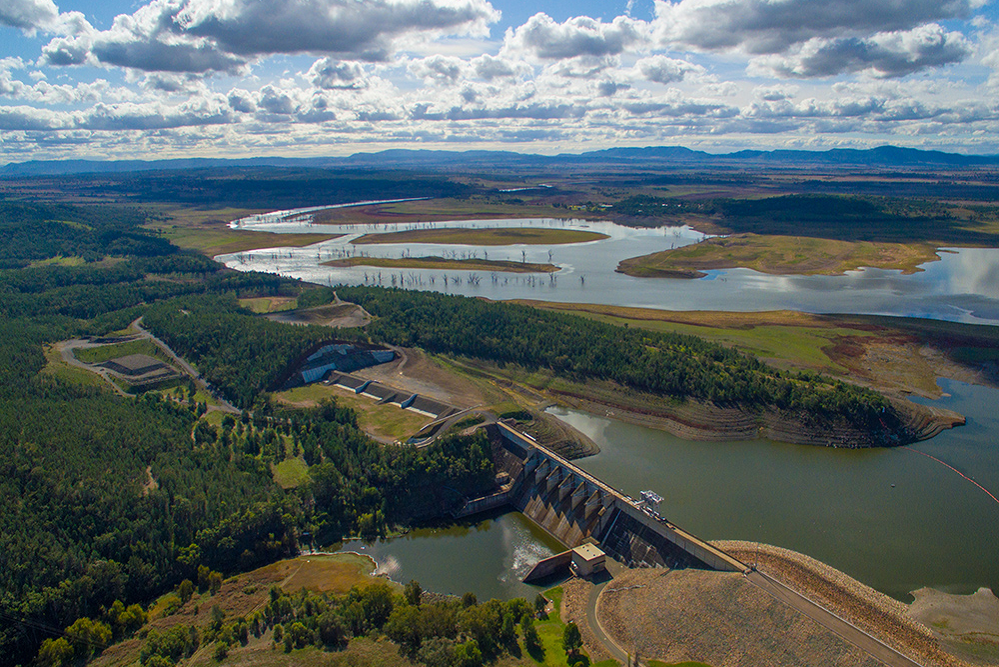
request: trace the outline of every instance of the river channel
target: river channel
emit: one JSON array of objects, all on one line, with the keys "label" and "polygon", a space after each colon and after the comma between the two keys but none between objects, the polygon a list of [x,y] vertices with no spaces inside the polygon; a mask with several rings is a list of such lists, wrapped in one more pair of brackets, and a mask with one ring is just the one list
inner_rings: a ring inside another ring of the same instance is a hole
[{"label": "river channel", "polygon": [[[344,234],[339,238],[304,248],[274,248],[217,256],[218,260],[235,269],[265,271],[321,284],[375,284],[430,290],[495,299],[534,299],[573,303],[594,303],[676,310],[760,311],[786,309],[817,313],[857,313],[922,317],[999,325],[999,249],[963,248],[940,252],[940,260],[924,264],[921,271],[907,276],[896,270],[864,269],[837,276],[774,276],[747,269],[717,270],[698,280],[637,278],[614,272],[620,260],[703,241],[705,235],[686,227],[638,229],[601,221],[540,219],[456,221],[427,223],[362,225],[315,225],[305,222],[272,222],[248,224],[241,228],[272,232]],[[364,234],[446,227],[485,228],[523,227],[586,230],[608,235],[604,240],[568,245],[516,245],[496,247],[412,243],[355,245],[351,242]],[[433,256],[553,263],[561,269],[552,275],[404,269],[334,268],[321,265],[326,261],[360,255],[390,258]]]},{"label": "river channel", "polygon": [[[967,415],[968,424],[906,449],[848,451],[764,441],[713,443],[686,441],[659,431],[623,423],[611,417],[558,409],[555,414],[593,438],[603,451],[576,463],[632,496],[650,488],[664,497],[662,512],[676,524],[706,539],[742,539],[778,545],[813,556],[894,597],[907,601],[909,592],[925,586],[967,594],[984,585],[999,591],[999,503],[946,463],[999,496],[999,391],[941,379],[946,397],[926,402]],[[420,225],[321,226],[288,216],[245,224],[244,228],[264,231],[345,234],[340,238],[305,248],[274,248],[217,257],[231,268],[272,272],[322,284],[383,284],[499,299],[521,298],[659,308],[748,311],[790,309],[809,312],[882,314],[999,324],[999,249],[954,249],[914,274],[868,269],[841,276],[770,276],[745,269],[714,271],[701,280],[636,279],[613,272],[621,259],[697,242],[705,236],[688,228],[631,229],[610,223],[543,219],[424,223]],[[342,548],[372,555],[396,581],[419,580],[426,589],[458,594],[471,590],[481,598],[531,596],[535,590],[518,582],[532,563],[560,547],[518,513],[507,513],[468,526],[420,531],[386,542],[345,544]],[[480,227],[547,227],[591,230],[608,235],[606,240],[570,245],[485,247],[420,244],[352,245],[359,234],[445,226]],[[324,267],[321,262],[364,253],[377,258],[426,255],[548,262],[562,269],[554,276],[450,271],[446,288],[440,271]]]}]

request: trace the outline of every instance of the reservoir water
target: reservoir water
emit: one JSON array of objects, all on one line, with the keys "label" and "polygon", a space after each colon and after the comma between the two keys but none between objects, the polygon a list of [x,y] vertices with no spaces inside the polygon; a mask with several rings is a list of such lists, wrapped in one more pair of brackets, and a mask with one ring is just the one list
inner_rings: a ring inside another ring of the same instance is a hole
[{"label": "reservoir water", "polygon": [[[699,280],[634,278],[614,271],[621,260],[698,242],[706,236],[687,227],[636,229],[610,223],[576,220],[528,219],[368,225],[313,225],[302,222],[258,223],[244,228],[275,232],[302,232],[344,234],[340,238],[303,248],[274,248],[217,256],[218,260],[235,269],[265,271],[321,284],[377,284],[430,290],[495,299],[534,299],[573,303],[597,303],[676,310],[710,310],[755,311],[787,309],[818,313],[857,313],[925,317],[955,321],[999,324],[999,249],[963,248],[940,252],[940,260],[924,264],[921,271],[907,276],[896,270],[864,269],[837,276],[773,276],[746,269],[712,271]],[[360,236],[371,233],[458,226],[479,228],[524,227],[589,230],[609,236],[604,240],[568,245],[516,245],[496,247],[432,244],[352,244]],[[323,266],[321,262],[361,255],[390,258],[432,256],[552,263],[561,268],[554,275],[354,267],[338,268]]]},{"label": "reservoir water", "polygon": [[[888,594],[906,600],[910,591],[926,586],[964,594],[986,585],[999,593],[999,504],[946,463],[999,496],[999,391],[941,379],[946,397],[928,402],[966,415],[968,424],[906,449],[849,451],[762,441],[723,443],[692,442],[604,417],[563,410],[556,414],[596,440],[602,453],[576,463],[631,495],[650,488],[664,497],[662,512],[675,523],[705,539],[743,539],[779,545],[813,556]],[[420,225],[320,226],[293,216],[294,222],[254,222],[244,228],[281,232],[326,232],[346,236],[305,248],[274,248],[217,257],[231,268],[272,272],[322,284],[383,284],[501,299],[526,298],[579,303],[598,303],[657,308],[750,311],[776,309],[913,316],[999,325],[999,249],[956,249],[908,277],[896,271],[866,269],[843,276],[771,276],[744,269],[712,272],[701,280],[638,279],[613,272],[619,260],[700,241],[705,236],[686,227],[630,229],[612,223],[542,219],[425,223]],[[518,582],[531,563],[560,548],[519,514],[509,513],[470,526],[413,532],[403,538],[371,544],[349,543],[342,548],[370,554],[398,582],[416,578],[427,589],[458,594],[471,590],[481,598],[533,596],[533,589]],[[359,234],[445,226],[480,227],[546,227],[593,230],[608,235],[606,240],[571,245],[484,247],[428,244],[352,245]],[[562,268],[555,276],[450,271],[446,288],[440,271],[324,267],[322,262],[363,253],[374,257],[438,256],[548,262]]]}]

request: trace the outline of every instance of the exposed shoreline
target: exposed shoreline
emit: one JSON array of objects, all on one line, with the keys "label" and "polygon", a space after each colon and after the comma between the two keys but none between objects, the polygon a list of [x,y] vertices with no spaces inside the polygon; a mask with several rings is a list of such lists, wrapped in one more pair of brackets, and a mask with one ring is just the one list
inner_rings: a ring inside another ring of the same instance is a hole
[{"label": "exposed shoreline", "polygon": [[746,268],[770,275],[811,275],[842,276],[847,272],[865,268],[897,270],[907,275],[921,271],[920,264],[939,260],[940,249],[929,243],[913,243],[909,244],[860,241],[853,242],[827,239],[761,235],[745,233],[710,238],[695,244],[623,260],[618,265],[617,272],[636,277],[692,279],[702,278],[711,270]]},{"label": "exposed shoreline", "polygon": [[[872,440],[871,435],[841,420],[836,423],[809,415],[796,414],[771,409],[759,414],[751,413],[737,407],[722,407],[692,400],[655,410],[643,410],[566,391],[555,392],[556,401],[595,415],[607,416],[624,422],[665,431],[679,437],[692,440],[721,442],[764,438],[786,443],[849,448],[892,446]],[[965,423],[965,417],[952,411],[896,399],[892,402],[904,420],[904,427],[911,439],[895,443],[902,445],[931,438],[943,431]]]}]

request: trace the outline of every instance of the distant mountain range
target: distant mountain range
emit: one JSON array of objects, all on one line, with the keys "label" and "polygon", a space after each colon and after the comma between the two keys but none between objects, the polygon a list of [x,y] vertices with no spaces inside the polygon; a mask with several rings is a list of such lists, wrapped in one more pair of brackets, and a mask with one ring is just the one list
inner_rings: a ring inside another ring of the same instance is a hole
[{"label": "distant mountain range", "polygon": [[681,147],[664,146],[640,148],[615,148],[582,153],[550,156],[504,151],[470,151],[464,152],[394,149],[373,153],[359,153],[346,157],[294,158],[273,157],[236,159],[193,158],[189,159],[100,161],[84,160],[34,161],[7,164],[0,169],[0,177],[6,178],[94,173],[121,173],[145,171],[221,168],[283,167],[288,168],[348,168],[381,169],[415,168],[435,170],[448,170],[458,168],[496,168],[578,166],[606,164],[648,166],[743,166],[758,165],[796,167],[823,166],[892,168],[975,167],[999,167],[999,155],[978,156],[887,146],[866,150],[836,149],[825,151],[782,150],[768,151],[747,150],[723,154],[713,154]]}]

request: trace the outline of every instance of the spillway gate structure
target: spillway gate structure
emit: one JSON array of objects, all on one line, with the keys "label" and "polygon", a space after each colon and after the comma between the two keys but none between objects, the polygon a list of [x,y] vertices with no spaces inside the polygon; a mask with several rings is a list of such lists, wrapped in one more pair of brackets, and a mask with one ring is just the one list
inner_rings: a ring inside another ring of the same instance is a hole
[{"label": "spillway gate structure", "polygon": [[508,475],[509,481],[497,493],[467,502],[456,516],[462,517],[508,505],[520,511],[553,537],[570,549],[587,542],[599,544],[606,554],[629,567],[689,567],[726,571],[745,571],[747,566],[731,556],[675,526],[648,506],[629,497],[502,421],[491,427],[496,467]]}]

